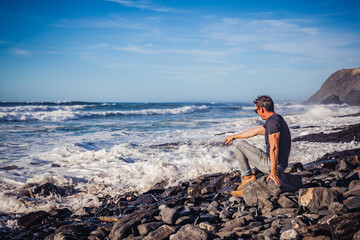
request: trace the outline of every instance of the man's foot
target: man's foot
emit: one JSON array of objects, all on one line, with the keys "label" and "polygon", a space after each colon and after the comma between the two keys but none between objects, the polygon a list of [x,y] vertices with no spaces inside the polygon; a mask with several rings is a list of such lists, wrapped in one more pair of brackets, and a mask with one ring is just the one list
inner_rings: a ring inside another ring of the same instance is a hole
[{"label": "man's foot", "polygon": [[251,182],[256,180],[256,176],[254,175],[248,175],[250,176],[246,176],[242,177],[242,183],[238,186],[236,191],[232,191],[231,194],[234,196],[239,197],[243,197],[243,195],[242,188],[247,184]]},{"label": "man's foot", "polygon": [[240,185],[237,188],[237,190],[241,190],[245,185],[251,182],[256,180],[256,176],[254,175],[247,175],[249,176],[244,176],[242,177],[242,181]]}]

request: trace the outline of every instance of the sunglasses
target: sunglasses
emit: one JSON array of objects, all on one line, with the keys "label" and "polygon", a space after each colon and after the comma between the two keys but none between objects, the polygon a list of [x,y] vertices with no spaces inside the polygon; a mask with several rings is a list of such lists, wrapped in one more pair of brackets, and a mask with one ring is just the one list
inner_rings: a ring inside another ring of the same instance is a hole
[{"label": "sunglasses", "polygon": [[259,109],[261,108],[256,108],[258,109],[254,109],[254,111],[257,115]]}]

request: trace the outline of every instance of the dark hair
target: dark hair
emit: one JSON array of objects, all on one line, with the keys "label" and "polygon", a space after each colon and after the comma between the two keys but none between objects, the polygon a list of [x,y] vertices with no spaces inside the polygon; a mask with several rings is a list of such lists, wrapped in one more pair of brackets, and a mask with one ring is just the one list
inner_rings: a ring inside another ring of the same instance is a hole
[{"label": "dark hair", "polygon": [[273,112],[274,110],[274,103],[270,96],[264,95],[262,96],[260,96],[255,100],[252,102],[255,104],[260,108],[260,107],[264,108],[269,112]]}]

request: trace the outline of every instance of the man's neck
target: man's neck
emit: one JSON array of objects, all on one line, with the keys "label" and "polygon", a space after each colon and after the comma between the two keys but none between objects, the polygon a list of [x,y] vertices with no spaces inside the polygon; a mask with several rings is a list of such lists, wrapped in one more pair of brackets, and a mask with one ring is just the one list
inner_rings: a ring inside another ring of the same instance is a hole
[{"label": "man's neck", "polygon": [[265,120],[266,120],[271,116],[276,113],[274,112],[265,112],[264,116],[265,114]]}]

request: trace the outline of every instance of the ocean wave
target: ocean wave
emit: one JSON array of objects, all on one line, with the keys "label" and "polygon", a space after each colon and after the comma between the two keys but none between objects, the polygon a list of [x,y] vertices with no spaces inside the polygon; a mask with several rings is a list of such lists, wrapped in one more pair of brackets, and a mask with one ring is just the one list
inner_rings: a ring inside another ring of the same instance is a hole
[{"label": "ocean wave", "polygon": [[25,105],[23,106],[4,107],[0,107],[0,113],[2,113],[7,112],[5,113],[12,112],[27,112],[46,111],[58,111],[56,110],[70,111],[84,109],[87,107],[89,107],[89,105],[83,105],[63,106],[59,106],[39,105]]},{"label": "ocean wave", "polygon": [[[59,121],[74,120],[83,118],[94,117],[121,116],[121,115],[126,116],[166,115],[188,114],[196,112],[200,112],[204,111],[210,107],[204,105],[202,106],[186,106],[177,108],[169,109],[146,109],[142,110],[120,111],[110,111],[94,112],[84,111],[72,111],[82,109],[83,106],[81,106],[77,109],[69,106],[68,108],[58,109],[54,111],[42,111],[34,112],[34,109],[29,108],[30,112],[25,110],[19,111],[4,111],[0,112],[0,122],[11,121],[52,121],[56,122]],[[45,110],[39,106],[39,110]],[[50,110],[47,107],[46,110]]]}]

